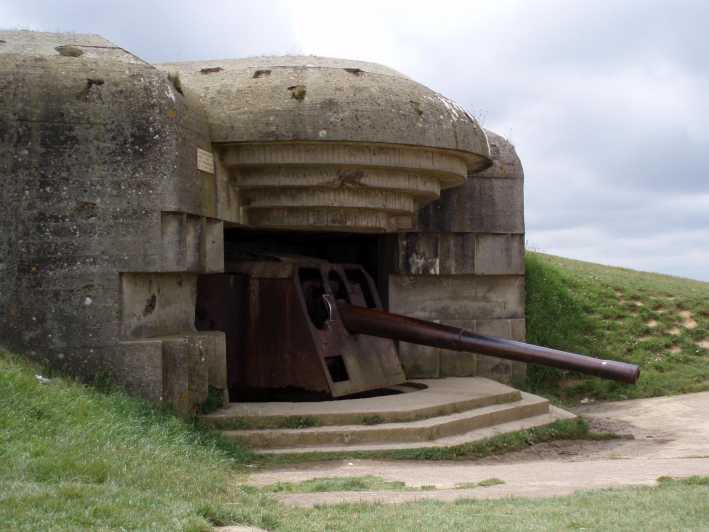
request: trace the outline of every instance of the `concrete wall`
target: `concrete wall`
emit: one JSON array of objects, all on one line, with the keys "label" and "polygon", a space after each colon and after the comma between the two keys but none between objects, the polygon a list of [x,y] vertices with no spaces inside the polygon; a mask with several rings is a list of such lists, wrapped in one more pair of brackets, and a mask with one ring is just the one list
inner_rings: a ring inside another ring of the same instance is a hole
[{"label": "concrete wall", "polygon": [[20,32],[0,32],[0,169],[2,180],[0,210],[0,335],[1,343],[88,381],[106,373],[116,383],[145,398],[172,403],[187,411],[206,398],[209,384],[224,388],[220,380],[209,381],[209,365],[218,366],[224,355],[224,335],[198,333],[194,328],[194,297],[197,273],[223,270],[223,219],[230,219],[228,202],[217,203],[217,175],[196,169],[196,149],[211,150],[207,123],[198,99],[177,90],[164,73],[100,37],[91,35]]},{"label": "concrete wall", "polygon": [[[494,166],[481,173],[469,175],[465,185],[442,192],[441,198],[419,211],[417,231],[401,234],[396,238],[393,253],[393,272],[389,278],[389,306],[391,311],[470,329],[479,333],[517,340],[525,340],[524,236],[523,175],[522,167],[512,145],[500,136],[487,131]],[[458,353],[446,350],[400,343],[400,355],[408,377],[483,376],[506,382],[512,382],[524,378],[526,365],[472,353]]]}]

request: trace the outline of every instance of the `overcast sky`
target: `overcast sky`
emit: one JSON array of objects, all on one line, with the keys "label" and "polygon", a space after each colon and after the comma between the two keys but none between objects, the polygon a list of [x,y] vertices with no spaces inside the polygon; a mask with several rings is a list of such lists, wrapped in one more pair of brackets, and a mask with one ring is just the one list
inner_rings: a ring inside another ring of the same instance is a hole
[{"label": "overcast sky", "polygon": [[297,53],[360,59],[383,63],[456,100],[487,127],[509,138],[515,145],[525,168],[527,240],[530,248],[563,256],[709,281],[709,1],[488,1],[484,2],[355,0],[349,1],[165,1],[3,0],[0,4],[0,27],[98,33],[151,62]]}]

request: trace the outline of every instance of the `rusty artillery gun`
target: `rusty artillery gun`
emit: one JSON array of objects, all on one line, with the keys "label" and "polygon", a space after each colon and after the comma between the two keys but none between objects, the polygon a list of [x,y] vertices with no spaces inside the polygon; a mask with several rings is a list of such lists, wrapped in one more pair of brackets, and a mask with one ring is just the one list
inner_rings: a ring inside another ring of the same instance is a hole
[{"label": "rusty artillery gun", "polygon": [[468,351],[497,357],[567,369],[632,384],[639,379],[639,368],[633,364],[600,359],[504,339],[479,335],[467,330],[390,313],[384,311],[374,281],[360,265],[335,264],[315,259],[274,256],[267,260],[238,262],[228,265],[229,273],[204,276],[199,280],[197,308],[197,328],[224,330],[227,338],[227,371],[231,398],[272,398],[280,390],[301,390],[327,398],[336,398],[401,384],[407,380],[398,357],[395,340],[459,351]]}]

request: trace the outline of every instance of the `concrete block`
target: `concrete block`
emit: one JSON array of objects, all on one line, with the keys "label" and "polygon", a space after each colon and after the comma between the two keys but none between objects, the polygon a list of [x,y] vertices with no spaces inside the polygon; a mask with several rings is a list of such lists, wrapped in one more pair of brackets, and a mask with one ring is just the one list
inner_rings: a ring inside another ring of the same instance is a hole
[{"label": "concrete block", "polygon": [[464,185],[443,191],[440,199],[420,210],[418,218],[418,230],[423,231],[494,233],[507,233],[524,234],[524,206],[523,181],[518,179],[500,179],[471,175]]},{"label": "concrete block", "polygon": [[[459,352],[441,349],[440,353],[442,377],[455,376],[481,376],[501,380],[498,375],[492,375],[489,368],[490,358],[473,352]],[[504,338],[510,338],[510,320],[504,319],[496,319],[494,320],[450,320],[445,323],[450,325],[471,330],[476,333]],[[506,375],[503,380],[509,381]]]},{"label": "concrete block", "polygon": [[199,335],[209,341],[209,347],[207,351],[208,375],[208,381],[210,386],[223,390],[227,390],[227,377],[226,338],[224,333],[220,331],[201,331]]},{"label": "concrete block", "polygon": [[214,152],[215,164],[217,195],[217,218],[230,223],[236,224],[240,224],[244,223],[242,217],[242,203],[241,196],[238,185],[238,178],[239,172],[236,168],[231,172],[223,164],[219,152]]},{"label": "concrete block", "polygon": [[522,318],[524,314],[524,276],[431,276],[389,275],[389,308],[393,312],[424,319],[459,320],[468,320],[502,318]]},{"label": "concrete block", "polygon": [[420,378],[436,378],[440,377],[440,358],[439,349],[432,347],[406,343],[407,342],[399,342],[399,357],[407,379]]},{"label": "concrete block", "polygon": [[163,212],[161,218],[161,247],[162,251],[161,270],[166,271],[201,271],[201,265],[202,217],[193,216],[178,212]]},{"label": "concrete block", "polygon": [[[499,382],[508,383],[516,382],[521,378],[526,377],[526,364],[523,363],[485,355],[478,355],[478,361],[477,376],[489,378]],[[476,324],[476,328],[475,332],[479,334],[508,339],[516,339],[514,334],[519,334],[520,323],[525,323],[523,319],[514,320],[502,319],[496,320],[479,320]]]},{"label": "concrete block", "polygon": [[164,374],[164,383],[163,398],[166,404],[173,405],[178,413],[191,414],[193,405],[190,393],[190,361],[191,353],[185,341],[181,338],[161,339]]},{"label": "concrete block", "polygon": [[511,327],[511,334],[510,339],[518,341],[525,342],[526,340],[526,319],[510,319]]},{"label": "concrete block", "polygon": [[409,232],[397,235],[394,239],[394,273],[417,275],[459,275],[468,274],[491,275],[524,275],[524,235],[512,234],[441,233]]},{"label": "concrete block", "polygon": [[475,238],[474,273],[480,275],[524,275],[524,235],[510,234],[478,234]]},{"label": "concrete block", "polygon": [[[111,382],[120,386],[130,393],[151,401],[164,401],[163,376],[164,368],[163,364],[162,343],[158,340],[142,340],[140,341],[126,341],[99,349],[71,350],[71,354],[76,357],[91,356],[97,359],[96,368],[108,375]],[[75,361],[70,361],[71,366],[76,368]],[[78,372],[86,375],[86,370]]]},{"label": "concrete block", "polygon": [[224,225],[222,221],[209,218],[203,219],[204,228],[202,232],[203,236],[201,244],[201,270],[205,273],[211,273],[222,272],[224,269]]},{"label": "concrete block", "polygon": [[[470,352],[464,352],[441,349],[439,350],[440,362],[440,377],[465,377],[478,375],[478,354]],[[475,330],[475,320],[445,320],[445,324],[465,329]]]},{"label": "concrete block", "polygon": [[194,331],[197,282],[197,275],[176,273],[122,273],[121,278],[121,330],[124,338],[139,338],[158,337]]},{"label": "concrete block", "polygon": [[502,137],[490,131],[486,131],[493,165],[482,172],[470,174],[464,185],[443,191],[440,198],[419,211],[418,222],[418,230],[423,231],[494,233],[524,234],[524,211],[523,181],[524,175],[521,163],[512,144]]},{"label": "concrete block", "polygon": [[161,215],[161,259],[160,270],[165,271],[213,272],[223,271],[224,252],[223,233],[223,222],[220,220],[182,213],[164,212]]},{"label": "concrete block", "polygon": [[435,233],[424,233],[410,232],[400,234],[394,237],[394,272],[415,275],[442,275],[474,273],[475,234]]},{"label": "concrete block", "polygon": [[[520,382],[526,375],[526,364],[471,352],[461,352],[399,342],[400,355],[408,378],[458,377],[477,376],[489,378],[505,383]],[[479,334],[523,341],[519,336],[524,329],[524,319],[455,320],[434,320],[433,321],[470,330]]]},{"label": "concrete block", "polygon": [[[222,390],[227,390],[225,381],[226,369],[225,341],[223,333],[205,332],[187,335],[162,338],[163,356],[165,371],[165,400],[170,404],[174,404],[179,413],[186,414],[193,413],[195,408],[207,400],[210,385]],[[215,379],[210,381],[210,374]],[[216,374],[221,371],[221,376]]]},{"label": "concrete block", "polygon": [[511,339],[512,330],[511,323],[512,320],[506,319],[487,319],[483,320],[476,320],[474,327],[474,331],[478,334],[497,337],[507,339]]}]

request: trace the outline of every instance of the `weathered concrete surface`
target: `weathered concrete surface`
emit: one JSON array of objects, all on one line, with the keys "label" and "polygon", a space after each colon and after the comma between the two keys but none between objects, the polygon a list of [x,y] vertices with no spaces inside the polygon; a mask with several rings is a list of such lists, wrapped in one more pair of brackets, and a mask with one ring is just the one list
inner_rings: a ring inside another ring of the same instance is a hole
[{"label": "weathered concrete surface", "polygon": [[[356,477],[366,475],[380,476],[385,479],[402,481],[411,486],[436,485],[437,491],[407,492],[295,494],[281,498],[286,503],[305,506],[346,502],[403,502],[421,498],[451,501],[461,498],[542,497],[571,494],[579,490],[637,485],[654,485],[659,476],[685,477],[695,475],[709,475],[709,420],[705,414],[709,403],[709,392],[692,394],[585,406],[577,410],[600,427],[616,431],[633,437],[602,442],[557,442],[536,447],[552,446],[546,453],[535,448],[470,464],[462,463],[389,462],[356,460],[288,468],[251,475],[249,481],[257,486],[286,481],[295,482],[322,477]],[[452,489],[457,484],[482,481],[491,478],[501,479],[505,483],[485,488],[465,489]]]},{"label": "weathered concrete surface", "polygon": [[487,406],[445,416],[441,416],[403,423],[389,423],[369,425],[334,426],[296,429],[274,429],[222,431],[223,437],[253,447],[260,453],[269,454],[375,451],[390,451],[404,449],[423,449],[452,447],[486,439],[492,436],[547,425],[571,415],[562,411],[550,409],[548,401],[536,396],[522,393],[522,398],[518,401]]},{"label": "weathered concrete surface", "polygon": [[524,275],[524,234],[455,233],[447,232],[411,233],[398,234],[396,262],[394,268],[397,273],[416,275],[463,275],[467,274],[488,275]]},{"label": "weathered concrete surface", "polygon": [[[525,341],[524,312],[524,245],[523,170],[514,148],[507,140],[487,130],[493,165],[483,172],[469,174],[465,185],[442,191],[440,199],[419,210],[417,231],[399,234],[392,246],[392,274],[389,279],[389,302],[392,311],[471,329],[478,333]],[[526,373],[526,364],[469,353],[462,353],[401,343],[400,354],[407,374],[417,378],[428,377],[478,375],[506,382],[522,381]]]},{"label": "weathered concrete surface", "polygon": [[415,276],[392,275],[390,279],[390,307],[392,311],[425,320],[457,320],[520,319],[524,318],[524,278],[519,276]]},{"label": "weathered concrete surface", "polygon": [[629,459],[638,457],[649,458],[675,458],[697,456],[709,457],[709,418],[706,413],[709,406],[709,391],[693,394],[597,404],[580,407],[576,410],[584,416],[594,420],[607,421],[614,424],[610,428],[619,432],[633,434],[636,439],[623,441],[611,451],[614,457]]},{"label": "weathered concrete surface", "polygon": [[[167,399],[166,363],[171,357],[173,339],[163,341],[164,336],[179,336],[186,341],[194,335],[194,292],[198,273],[223,270],[223,219],[230,219],[227,200],[216,201],[219,183],[215,174],[197,170],[196,149],[211,151],[207,120],[199,101],[185,89],[174,86],[163,72],[96,35],[1,32],[0,65],[0,160],[3,185],[0,208],[0,338],[7,347],[17,348],[36,359],[88,380],[104,374],[136,394],[158,401]],[[186,389],[176,390],[177,382],[170,383],[171,394],[179,394],[188,403],[198,402],[206,395],[208,380],[199,376],[203,356],[194,352],[188,366],[196,372]]]},{"label": "weathered concrete surface", "polygon": [[[583,463],[542,462],[531,464],[480,467],[473,471],[471,466],[448,466],[440,464],[430,466],[427,472],[418,471],[419,477],[413,485],[426,486],[451,483],[452,478],[456,483],[478,482],[493,478],[503,480],[505,484],[469,489],[446,489],[418,491],[339,492],[291,494],[280,496],[279,500],[289,505],[307,507],[318,505],[353,503],[401,503],[422,500],[433,500],[448,502],[464,499],[492,499],[512,497],[541,498],[569,495],[582,490],[616,488],[632,486],[654,486],[660,476],[685,477],[696,475],[709,475],[709,458],[689,458],[685,459],[656,459],[622,462],[611,460]],[[405,475],[383,474],[382,464],[369,464],[362,468],[354,463],[349,469],[353,476],[371,475],[382,476],[388,480],[399,479]],[[323,477],[344,476],[330,470],[320,472]],[[398,467],[418,469],[412,463],[402,463]]]},{"label": "weathered concrete surface", "polygon": [[467,158],[473,171],[489,167],[487,139],[477,121],[456,103],[387,67],[365,62],[310,56],[284,56],[190,62],[159,65],[163,70],[178,72],[184,84],[193,88],[202,96],[209,117],[213,141],[219,143],[287,141],[326,141],[400,144],[459,151],[461,157]]},{"label": "weathered concrete surface", "polygon": [[300,418],[310,418],[319,426],[360,424],[374,416],[382,423],[411,421],[462,412],[468,410],[503,403],[519,401],[521,396],[518,390],[484,378],[450,378],[414,381],[397,388],[405,390],[404,395],[398,394],[356,399],[343,399],[335,401],[303,402],[232,403],[215,412],[201,417],[202,422],[214,428],[226,428],[238,421],[254,423],[260,421],[278,422],[285,425]]},{"label": "weathered concrete surface", "polygon": [[[249,446],[261,453],[305,453],[371,451],[451,447],[485,439],[500,434],[548,425],[560,419],[570,419],[575,415],[550,406],[547,400],[485,378],[448,378],[416,381],[395,387],[405,394],[321,402],[233,403],[211,414],[201,416],[201,422],[221,430],[223,437]],[[292,429],[288,427],[304,423],[307,419],[307,427]]]},{"label": "weathered concrete surface", "polygon": [[418,204],[437,198],[441,187],[464,182],[468,164],[457,152],[446,152],[423,147],[353,143],[311,142],[229,144],[220,146],[222,165],[238,185],[244,215],[243,222],[253,226],[286,229],[357,231],[393,231],[413,227]]},{"label": "weathered concrete surface", "polygon": [[330,58],[287,56],[166,64],[159,67],[180,77],[180,83],[198,92],[208,116],[212,140],[219,145],[221,164],[231,180],[238,182],[244,223],[261,228],[345,231],[396,231],[414,227],[417,207],[439,197],[440,189],[464,183],[467,171],[478,171],[490,165],[487,138],[477,122],[457,104],[389,68],[369,63]]},{"label": "weathered concrete surface", "polygon": [[521,163],[512,144],[501,136],[486,129],[493,165],[480,173],[471,173],[464,186],[444,191],[439,200],[420,210],[419,217],[419,230],[422,231],[524,234],[524,208],[523,185],[524,175]]}]

